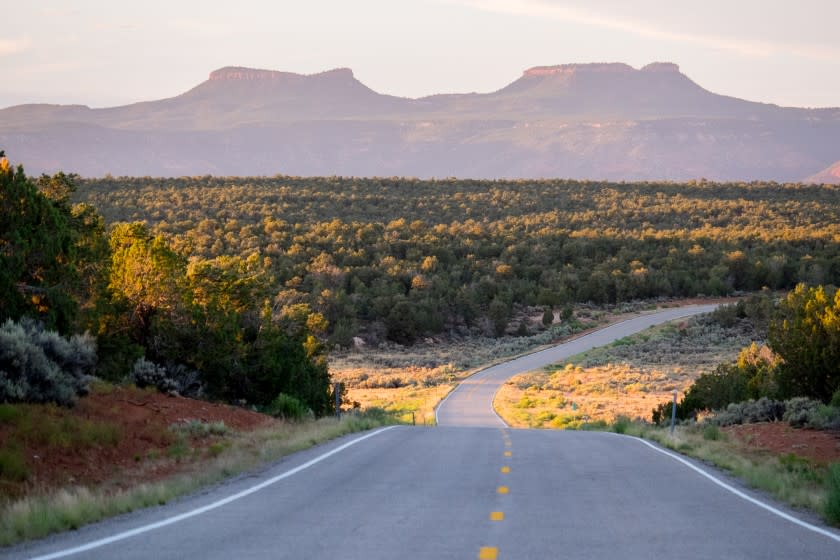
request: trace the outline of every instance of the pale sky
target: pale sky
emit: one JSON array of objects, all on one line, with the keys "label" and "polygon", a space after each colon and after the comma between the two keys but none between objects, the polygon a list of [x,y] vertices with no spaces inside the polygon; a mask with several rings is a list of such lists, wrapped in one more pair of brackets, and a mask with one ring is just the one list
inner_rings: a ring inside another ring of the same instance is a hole
[{"label": "pale sky", "polygon": [[637,68],[654,61],[676,62],[692,80],[709,90],[746,99],[795,106],[840,106],[840,0],[485,0],[238,0],[219,2],[208,0],[65,0],[0,0],[0,107],[27,102],[77,103],[98,107],[170,97],[182,93],[206,79],[211,71],[224,66],[244,66],[310,74],[338,67],[351,67],[358,79],[378,92],[414,98],[434,93],[495,91],[516,79],[531,66],[584,62],[625,62]]}]

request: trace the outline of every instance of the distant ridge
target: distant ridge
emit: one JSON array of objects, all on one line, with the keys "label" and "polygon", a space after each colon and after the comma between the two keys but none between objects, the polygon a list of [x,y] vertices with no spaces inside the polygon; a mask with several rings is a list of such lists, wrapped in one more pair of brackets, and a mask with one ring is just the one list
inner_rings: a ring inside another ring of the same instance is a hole
[{"label": "distant ridge", "polygon": [[749,101],[712,93],[691,80],[672,62],[655,62],[637,69],[619,62],[533,66],[511,83],[491,93],[444,94],[412,99],[380,94],[359,81],[348,67],[308,75],[230,65],[210,72],[208,79],[182,94],[166,99],[101,109],[77,105],[21,105],[0,110],[0,147],[34,173],[62,170],[93,176],[111,174],[167,175],[196,174],[249,175],[283,173],[306,175],[452,176],[486,178],[570,177],[621,180],[681,180],[702,177],[719,180],[767,179],[793,181],[812,176],[840,159],[840,109],[799,109]]},{"label": "distant ridge", "polygon": [[803,180],[804,183],[822,184],[840,184],[840,161],[838,161],[820,172],[808,177]]}]

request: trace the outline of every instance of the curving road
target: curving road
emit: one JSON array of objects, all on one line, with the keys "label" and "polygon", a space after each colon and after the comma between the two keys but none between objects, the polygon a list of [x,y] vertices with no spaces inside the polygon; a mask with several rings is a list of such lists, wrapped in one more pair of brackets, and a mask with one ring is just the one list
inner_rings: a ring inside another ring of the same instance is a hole
[{"label": "curving road", "polygon": [[[429,559],[522,558],[625,559],[676,558],[837,559],[840,555],[840,533],[777,505],[767,505],[750,492],[694,463],[638,439],[608,433],[513,430],[503,427],[443,426],[434,428],[400,426],[351,436],[291,456],[264,471],[241,477],[160,508],[153,508],[13,549],[0,550],[0,556],[13,558],[228,559],[310,558],[375,559],[412,558]],[[492,393],[479,393],[505,375],[498,366],[484,371],[485,381],[471,390],[460,387],[440,408],[442,424],[499,422],[491,411],[459,405],[460,399],[492,403]],[[645,321],[584,337],[546,354],[527,357],[512,369],[538,367],[540,360],[555,361],[587,344],[599,344],[645,326]]]},{"label": "curving road", "polygon": [[713,311],[718,305],[693,305],[655,312],[616,323],[565,343],[506,362],[483,370],[468,378],[452,391],[436,410],[437,423],[441,426],[486,427],[502,427],[506,425],[496,414],[493,409],[493,400],[498,389],[506,380],[515,375],[540,368],[593,348],[609,344],[616,340],[633,334],[658,324]]}]

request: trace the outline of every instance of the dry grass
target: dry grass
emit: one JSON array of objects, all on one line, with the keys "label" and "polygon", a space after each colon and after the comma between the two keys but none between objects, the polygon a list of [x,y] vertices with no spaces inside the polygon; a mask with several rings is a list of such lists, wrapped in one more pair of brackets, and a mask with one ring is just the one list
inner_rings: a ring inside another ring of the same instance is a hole
[{"label": "dry grass", "polygon": [[605,421],[612,424],[620,415],[635,419],[649,419],[652,409],[661,402],[672,399],[674,389],[682,394],[701,373],[708,371],[720,362],[734,359],[741,347],[749,343],[756,334],[745,324],[732,329],[725,329],[707,317],[696,317],[655,327],[602,348],[597,348],[541,370],[512,377],[498,392],[494,405],[498,413],[512,426],[546,428],[576,428],[587,422]]},{"label": "dry grass", "polygon": [[434,408],[457,384],[477,370],[565,339],[584,330],[614,321],[621,312],[629,313],[648,308],[652,304],[637,304],[612,310],[600,309],[582,306],[575,310],[575,317],[569,322],[558,322],[546,329],[539,330],[537,324],[541,318],[541,312],[528,314],[534,332],[529,336],[508,336],[497,338],[478,336],[444,339],[428,339],[412,346],[386,343],[374,348],[367,347],[350,352],[346,351],[333,354],[329,362],[332,378],[345,384],[350,405],[364,408],[380,407],[394,414],[403,422],[422,424],[434,424]]},{"label": "dry grass", "polygon": [[370,429],[388,423],[388,418],[375,414],[345,415],[340,421],[332,418],[300,423],[276,421],[256,431],[227,434],[224,444],[206,460],[199,462],[189,471],[161,481],[144,483],[126,489],[110,490],[105,488],[71,487],[43,493],[33,493],[23,498],[0,502],[0,547],[27,540],[44,537],[52,533],[76,528],[95,521],[148,506],[165,504],[172,499],[236,474],[263,466],[284,456],[349,433]]}]

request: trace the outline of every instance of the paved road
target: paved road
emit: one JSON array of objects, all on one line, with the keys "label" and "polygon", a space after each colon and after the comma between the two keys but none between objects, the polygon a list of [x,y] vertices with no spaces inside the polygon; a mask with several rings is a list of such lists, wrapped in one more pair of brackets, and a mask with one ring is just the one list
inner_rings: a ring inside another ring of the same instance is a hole
[{"label": "paved road", "polygon": [[[539,431],[490,428],[426,428],[398,427],[376,435],[344,450],[303,471],[231,503],[171,525],[72,556],[77,558],[164,559],[338,558],[347,559],[473,559],[494,554],[501,559],[567,558],[588,559],[619,558],[627,559],[674,558],[838,559],[840,543],[796,526],[738,498],[675,461],[630,438],[604,433]],[[76,533],[15,552],[18,558],[63,549],[200,507],[293,468],[344,442],[338,442],[299,454],[264,473],[232,483],[175,504],[84,529]]]},{"label": "paved road", "polygon": [[488,368],[470,377],[461,384],[441,403],[436,412],[437,422],[439,426],[501,427],[505,426],[504,422],[494,413],[492,405],[495,394],[501,385],[513,375],[537,369],[562,360],[595,347],[602,346],[645,329],[654,325],[714,310],[718,305],[696,305],[664,310],[624,321],[596,331],[563,344]]},{"label": "paved road", "polygon": [[[71,558],[169,559],[198,558],[202,560],[267,558],[418,559],[532,558],[621,559],[675,558],[840,559],[840,533],[822,528],[824,535],[789,521],[744,499],[641,440],[607,433],[513,430],[503,427],[399,427],[344,438],[291,456],[263,472],[235,480],[161,508],[150,509],[19,548],[3,551],[0,556],[27,558],[48,554]],[[94,545],[71,555],[72,548]]]}]

